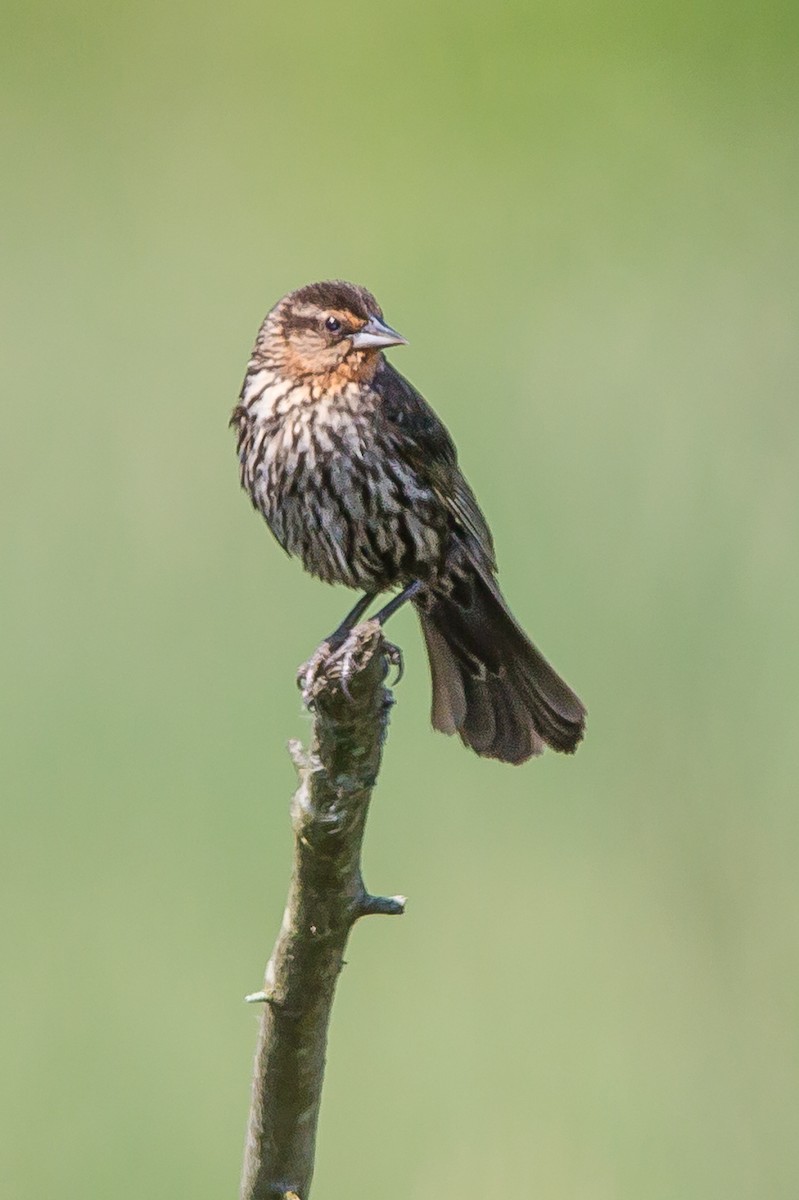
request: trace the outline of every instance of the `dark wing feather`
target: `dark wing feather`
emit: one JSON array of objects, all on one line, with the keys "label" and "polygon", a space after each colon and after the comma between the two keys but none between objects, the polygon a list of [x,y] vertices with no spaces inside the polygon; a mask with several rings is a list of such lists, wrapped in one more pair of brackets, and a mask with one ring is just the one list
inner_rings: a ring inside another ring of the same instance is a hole
[{"label": "dark wing feather", "polygon": [[373,383],[381,398],[380,416],[386,423],[387,431],[398,446],[403,460],[411,464],[426,483],[433,488],[460,528],[469,535],[472,551],[489,573],[497,570],[492,536],[472,490],[458,467],[456,449],[447,429],[421,394],[391,364],[385,363]]}]

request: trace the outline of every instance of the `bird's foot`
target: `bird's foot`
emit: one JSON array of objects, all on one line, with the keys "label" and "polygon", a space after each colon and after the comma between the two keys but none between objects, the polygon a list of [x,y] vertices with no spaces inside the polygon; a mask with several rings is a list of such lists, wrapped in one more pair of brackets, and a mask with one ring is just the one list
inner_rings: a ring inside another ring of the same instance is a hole
[{"label": "bird's foot", "polygon": [[[352,629],[342,636],[334,634],[322,643],[307,662],[301,666],[298,672],[298,685],[301,691],[304,704],[312,711],[317,694],[333,681],[349,701],[353,699],[350,689],[350,682],[362,665],[364,646],[364,634],[370,622]],[[371,633],[379,633],[377,626]]]},{"label": "bird's foot", "polygon": [[400,647],[387,641],[384,641],[384,656],[389,665],[396,668],[396,675],[391,686],[395,686],[400,682],[404,675],[404,660],[403,653]]},{"label": "bird's foot", "polygon": [[326,676],[334,657],[341,653],[343,645],[334,646],[331,639],[320,644],[309,659],[299,667],[297,675],[297,684],[302,694],[303,701],[307,708],[312,708],[317,685],[322,682],[321,676]]},{"label": "bird's foot", "polygon": [[[309,660],[298,669],[297,681],[305,706],[311,710],[320,691],[334,681],[348,701],[354,700],[349,685],[363,667],[363,657],[367,644],[374,644],[374,638],[382,638],[382,629],[375,619],[354,627],[344,638],[329,638],[319,646]],[[383,658],[388,665],[397,668],[395,684],[402,678],[404,668],[402,652],[399,647],[383,639],[382,644]]]}]

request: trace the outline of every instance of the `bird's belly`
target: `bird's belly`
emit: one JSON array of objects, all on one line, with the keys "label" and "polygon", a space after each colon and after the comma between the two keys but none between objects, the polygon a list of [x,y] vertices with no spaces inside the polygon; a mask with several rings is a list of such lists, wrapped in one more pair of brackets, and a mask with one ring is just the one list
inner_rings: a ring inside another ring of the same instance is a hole
[{"label": "bird's belly", "polygon": [[279,542],[289,554],[300,558],[307,571],[326,581],[369,591],[381,591],[417,578],[434,579],[443,564],[450,533],[435,494],[421,482],[410,467],[387,458],[362,432],[338,438],[332,448],[324,437],[313,438],[303,445],[293,431],[283,431],[272,438],[254,473],[254,498]]}]

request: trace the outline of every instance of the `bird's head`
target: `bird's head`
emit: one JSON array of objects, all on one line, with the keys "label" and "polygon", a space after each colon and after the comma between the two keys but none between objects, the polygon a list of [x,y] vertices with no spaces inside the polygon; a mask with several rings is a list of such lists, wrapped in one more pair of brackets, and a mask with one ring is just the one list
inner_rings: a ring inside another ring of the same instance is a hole
[{"label": "bird's head", "polygon": [[306,286],[283,297],[267,316],[260,331],[256,349],[263,360],[292,378],[329,377],[343,382],[369,379],[374,374],[383,348],[406,343],[406,339],[385,323],[379,304],[365,288],[343,281],[327,281]]}]

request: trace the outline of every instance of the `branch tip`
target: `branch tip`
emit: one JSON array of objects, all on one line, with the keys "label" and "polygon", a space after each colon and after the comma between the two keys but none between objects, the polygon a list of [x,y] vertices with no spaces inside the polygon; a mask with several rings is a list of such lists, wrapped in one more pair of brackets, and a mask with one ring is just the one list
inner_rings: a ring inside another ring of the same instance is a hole
[{"label": "branch tip", "polygon": [[301,739],[293,738],[288,741],[287,746],[289,755],[294,765],[298,772],[302,772],[308,765],[308,755],[300,740]]},{"label": "branch tip", "polygon": [[244,998],[244,1002],[249,1004],[254,1003],[267,1003],[270,998],[263,990],[246,995]]}]

